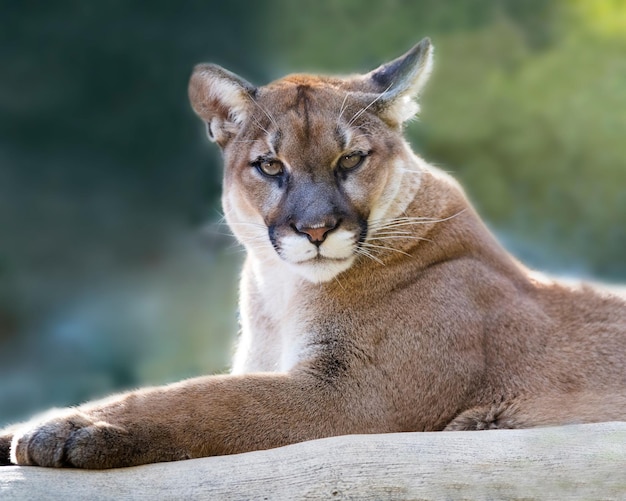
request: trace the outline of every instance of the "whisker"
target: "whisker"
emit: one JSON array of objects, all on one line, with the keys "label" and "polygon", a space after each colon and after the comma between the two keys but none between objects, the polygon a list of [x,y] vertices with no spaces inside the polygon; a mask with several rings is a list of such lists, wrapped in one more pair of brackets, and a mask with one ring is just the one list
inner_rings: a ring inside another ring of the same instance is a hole
[{"label": "whisker", "polygon": [[[361,255],[370,259],[384,266],[385,266],[385,263],[381,260],[379,259],[371,253],[360,247],[355,248],[355,253]],[[363,245],[363,243],[360,244]]]},{"label": "whisker", "polygon": [[216,235],[221,236],[225,236],[233,238],[232,237],[234,236],[232,232],[223,232],[216,231],[210,233]]},{"label": "whisker", "polygon": [[356,140],[357,139],[362,138],[375,137],[375,135],[373,134],[358,134],[351,137],[352,141]]},{"label": "whisker", "polygon": [[420,221],[431,222],[439,220],[438,218],[422,217],[417,217],[399,216],[399,217],[384,219],[374,220],[373,223],[376,224],[385,224],[397,222],[414,221]]},{"label": "whisker", "polygon": [[341,118],[345,110],[344,107],[347,101],[347,99],[350,93],[348,92],[347,92],[342,103],[340,108],[340,112],[337,121],[337,125],[339,125]]},{"label": "whisker", "polygon": [[408,221],[406,222],[399,222],[393,223],[386,225],[380,227],[380,229],[394,229],[406,226],[409,226],[423,224],[428,224],[435,223],[432,221]]},{"label": "whisker", "polygon": [[390,229],[408,225],[421,224],[433,224],[447,221],[456,217],[466,211],[466,209],[462,209],[462,210],[446,218],[441,218],[409,217],[405,217],[393,218],[387,221],[383,220],[377,221],[370,223],[370,228],[381,229]]},{"label": "whisker", "polygon": [[249,245],[254,248],[259,249],[266,247],[267,245],[271,245],[271,243],[269,240],[259,239],[250,239],[243,243],[246,245]]},{"label": "whisker", "polygon": [[266,133],[268,135],[270,134],[268,130],[262,126],[258,120],[253,116],[251,117],[256,126]]},{"label": "whisker", "polygon": [[468,210],[465,208],[452,215],[444,218],[435,218],[422,216],[420,217],[406,216],[402,216],[394,218],[373,220],[370,224],[376,224],[381,223],[386,224],[387,221],[392,223],[398,221],[402,222],[407,221],[421,221],[427,223],[429,222],[434,223],[443,222],[455,218]]},{"label": "whisker", "polygon": [[370,249],[378,249],[391,251],[399,253],[410,257],[411,255],[399,249],[384,246],[376,245],[372,244],[368,242],[364,242],[360,245],[362,245]]},{"label": "whisker", "polygon": [[343,285],[337,277],[336,275],[334,278],[335,282],[339,285],[341,289],[345,292],[345,289]]},{"label": "whisker", "polygon": [[404,218],[393,218],[395,219],[381,220],[374,222],[370,222],[369,227],[380,228],[392,227],[397,224],[414,223],[430,223],[435,222],[431,219],[419,218],[412,219]]},{"label": "whisker", "polygon": [[373,125],[371,121],[367,120],[365,120],[358,125],[354,125],[352,126],[356,129],[365,130],[363,131],[368,132],[370,131],[370,127]]},{"label": "whisker", "polygon": [[234,248],[228,248],[223,251],[227,254],[225,255],[231,256],[236,255],[247,252],[245,248],[241,247],[242,248],[236,248],[232,247]]},{"label": "whisker", "polygon": [[220,223],[221,225],[234,226],[252,226],[258,228],[266,229],[265,225],[260,223],[250,222],[240,221],[242,222],[226,222]]},{"label": "whisker", "polygon": [[400,235],[398,236],[405,235],[411,235],[410,231],[397,230],[389,229],[391,230],[383,229],[386,231],[382,231],[376,232],[376,235],[382,236],[393,235]]},{"label": "whisker", "polygon": [[401,239],[412,240],[417,240],[422,241],[433,242],[433,240],[422,237],[406,235],[399,235],[397,236],[381,236],[383,237],[375,236],[371,237],[370,240],[397,240]]},{"label": "whisker", "polygon": [[370,239],[375,239],[391,237],[402,238],[408,238],[412,236],[412,234],[407,232],[397,233],[390,232],[380,233],[376,232],[372,232],[369,236]]},{"label": "whisker", "polygon": [[384,96],[391,87],[393,85],[391,84],[381,93],[365,107],[360,110],[360,111],[356,113],[348,123],[348,126],[351,126],[354,122],[356,120],[364,113],[374,104]]},{"label": "whisker", "polygon": [[268,110],[259,103],[248,94],[244,94],[247,96],[249,100],[253,102],[266,116],[270,121],[273,124],[278,128],[278,125],[276,121],[272,115],[270,114]]}]

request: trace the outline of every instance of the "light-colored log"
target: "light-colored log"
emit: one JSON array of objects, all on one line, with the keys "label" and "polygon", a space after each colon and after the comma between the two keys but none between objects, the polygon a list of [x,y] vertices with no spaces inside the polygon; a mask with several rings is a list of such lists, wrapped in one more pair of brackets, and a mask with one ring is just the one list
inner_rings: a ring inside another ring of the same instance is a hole
[{"label": "light-colored log", "polygon": [[99,500],[110,499],[157,500],[194,500],[352,499],[367,500],[439,499],[552,499],[564,500],[626,499],[626,422],[577,425],[539,429],[342,436],[302,443],[271,450],[106,471],[87,471],[30,467],[0,467],[0,499],[4,501],[17,500]]}]

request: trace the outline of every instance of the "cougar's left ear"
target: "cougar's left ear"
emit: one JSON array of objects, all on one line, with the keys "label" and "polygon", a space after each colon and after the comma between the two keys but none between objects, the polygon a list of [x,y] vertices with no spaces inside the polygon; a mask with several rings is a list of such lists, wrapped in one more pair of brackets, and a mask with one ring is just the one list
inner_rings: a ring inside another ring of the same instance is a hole
[{"label": "cougar's left ear", "polygon": [[380,116],[387,121],[393,124],[399,125],[415,116],[419,109],[416,99],[427,81],[432,70],[433,58],[433,47],[429,38],[424,38],[405,54],[398,58],[377,68],[364,76],[366,85],[374,90],[379,96],[376,106]]},{"label": "cougar's left ear", "polygon": [[214,64],[202,64],[195,67],[189,83],[189,96],[193,110],[202,119],[206,122],[207,134],[210,140],[216,142],[223,148],[236,133],[249,114],[256,90],[254,86],[236,75]]}]

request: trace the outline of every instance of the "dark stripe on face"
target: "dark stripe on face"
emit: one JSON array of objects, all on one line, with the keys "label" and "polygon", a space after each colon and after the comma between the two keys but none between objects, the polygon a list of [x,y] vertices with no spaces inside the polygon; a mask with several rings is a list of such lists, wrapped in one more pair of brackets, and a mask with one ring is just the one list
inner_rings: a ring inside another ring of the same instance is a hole
[{"label": "dark stripe on face", "polygon": [[275,154],[278,155],[283,136],[281,131],[277,130],[274,134],[272,138],[272,142],[271,145],[273,149]]},{"label": "dark stripe on face", "polygon": [[339,146],[339,150],[344,151],[347,145],[347,140],[348,140],[346,132],[339,124],[335,129],[335,139],[336,139]]},{"label": "dark stripe on face", "polygon": [[297,88],[297,93],[296,100],[294,107],[298,116],[302,118],[304,123],[304,140],[309,141],[310,137],[311,129],[309,113],[309,99],[308,92],[310,89],[310,87],[305,85],[299,85]]}]

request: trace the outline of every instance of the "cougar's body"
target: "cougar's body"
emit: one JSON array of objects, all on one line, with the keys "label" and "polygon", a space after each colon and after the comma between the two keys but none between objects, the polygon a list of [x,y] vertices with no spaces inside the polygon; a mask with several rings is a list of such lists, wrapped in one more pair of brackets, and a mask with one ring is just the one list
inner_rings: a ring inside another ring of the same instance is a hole
[{"label": "cougar's body", "polygon": [[414,154],[402,135],[403,124],[417,112],[415,100],[430,72],[433,57],[430,42],[426,39],[403,56],[367,74],[343,78],[293,75],[259,88],[215,65],[198,65],[190,81],[191,104],[224,154],[224,211],[228,223],[248,254],[241,280],[241,336],[230,375],[198,378],[163,387],[142,389],[70,409],[61,410],[6,430],[0,437],[0,461],[7,463],[103,468],[248,451],[333,435],[356,433],[513,428],[626,419],[626,303],[617,296],[586,285],[564,285],[530,271],[503,250],[475,213],[455,181]]}]

